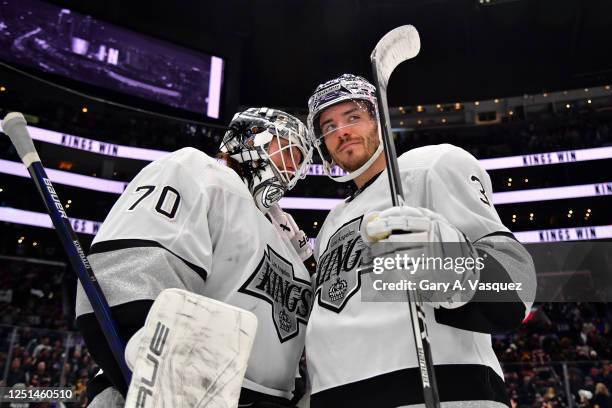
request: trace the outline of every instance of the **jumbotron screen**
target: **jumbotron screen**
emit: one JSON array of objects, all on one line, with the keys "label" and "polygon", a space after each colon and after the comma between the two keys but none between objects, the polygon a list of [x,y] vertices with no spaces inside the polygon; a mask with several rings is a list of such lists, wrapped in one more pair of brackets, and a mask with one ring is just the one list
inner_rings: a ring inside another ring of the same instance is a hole
[{"label": "jumbotron screen", "polygon": [[111,90],[129,94],[175,108],[203,114],[210,118],[219,118],[221,90],[223,81],[224,62],[222,58],[191,50],[92,18],[58,6],[35,0],[0,0],[0,60],[30,67]]}]

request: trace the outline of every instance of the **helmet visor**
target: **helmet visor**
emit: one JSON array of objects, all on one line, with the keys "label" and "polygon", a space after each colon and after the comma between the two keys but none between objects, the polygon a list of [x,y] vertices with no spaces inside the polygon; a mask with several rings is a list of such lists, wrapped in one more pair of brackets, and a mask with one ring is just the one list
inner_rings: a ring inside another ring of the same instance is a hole
[{"label": "helmet visor", "polygon": [[352,137],[343,138],[342,135],[349,135],[362,134],[367,129],[378,128],[376,108],[370,101],[359,99],[349,99],[337,103],[322,110],[317,115],[312,118],[312,123],[313,135],[316,141],[314,144],[317,148],[322,160],[330,165],[337,164],[329,150],[327,145],[334,146],[333,150],[337,150],[342,149],[342,139],[346,139],[346,143],[352,143]]}]

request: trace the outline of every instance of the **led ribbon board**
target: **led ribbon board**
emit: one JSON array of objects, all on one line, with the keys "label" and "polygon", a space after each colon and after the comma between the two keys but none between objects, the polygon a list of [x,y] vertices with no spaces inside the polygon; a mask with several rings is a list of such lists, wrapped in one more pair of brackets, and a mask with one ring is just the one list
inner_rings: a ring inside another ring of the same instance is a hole
[{"label": "led ribbon board", "polygon": [[[152,161],[162,157],[169,153],[168,151],[134,147],[105,142],[31,126],[28,126],[32,139],[76,149],[109,156],[148,161]],[[526,155],[512,156],[478,160],[485,170],[494,170],[548,165],[606,159],[612,159],[612,146],[595,148],[560,151]],[[308,175],[315,176],[325,176],[324,167],[319,164],[315,164],[310,167]],[[332,170],[333,175],[337,176],[346,174],[343,170],[336,166]]]},{"label": "led ribbon board", "polygon": [[[518,232],[513,233],[518,240],[523,243],[529,243],[604,239],[608,239],[612,238],[612,225],[595,226],[526,231]],[[53,228],[51,220],[47,213],[43,213],[23,210],[7,207],[0,207],[0,221],[45,228]],[[103,222],[74,218],[70,218],[71,223],[75,232],[92,235],[95,235]],[[310,238],[310,244],[315,245],[315,238]]]},{"label": "led ribbon board", "polygon": [[[495,205],[513,204],[529,202],[603,196],[612,194],[612,182],[599,183],[569,186],[521,190],[509,192],[493,193],[493,201]],[[48,169],[47,172],[52,182],[65,185],[108,193],[121,194],[125,189],[127,182],[109,180],[77,174],[70,172],[59,170]],[[285,209],[306,210],[330,210],[343,201],[343,199],[331,198],[285,197],[280,200],[281,207]],[[30,177],[27,171],[21,163],[0,159],[0,173],[8,174],[21,177]]]}]

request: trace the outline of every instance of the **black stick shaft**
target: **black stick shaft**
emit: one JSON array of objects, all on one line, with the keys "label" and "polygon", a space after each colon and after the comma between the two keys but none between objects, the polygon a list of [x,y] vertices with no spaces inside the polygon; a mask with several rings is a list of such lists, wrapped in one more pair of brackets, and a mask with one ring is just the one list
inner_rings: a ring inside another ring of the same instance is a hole
[{"label": "black stick shaft", "polygon": [[118,330],[111,314],[110,307],[95,276],[76,235],[53,187],[40,161],[36,161],[29,166],[28,170],[41,196],[71,264],[82,285],[112,352],[120,368],[127,386],[129,386],[131,378],[131,372],[127,366],[124,356],[125,347],[119,336]]},{"label": "black stick shaft", "polygon": [[[416,291],[407,290],[407,294],[413,333],[422,382],[425,406],[429,408],[439,408],[440,404],[430,344],[428,338],[427,328],[422,300]],[[399,206],[404,205],[404,199],[396,151],[391,133],[389,112],[387,104],[387,84],[380,80],[375,59],[372,63],[372,70],[377,91],[377,103],[380,117],[382,137],[392,202],[393,206]]]}]

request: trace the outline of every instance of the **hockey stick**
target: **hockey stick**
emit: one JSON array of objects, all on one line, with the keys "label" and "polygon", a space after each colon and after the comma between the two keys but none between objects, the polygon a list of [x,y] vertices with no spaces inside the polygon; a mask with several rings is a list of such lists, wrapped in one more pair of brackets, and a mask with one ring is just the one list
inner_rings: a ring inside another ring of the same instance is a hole
[{"label": "hockey stick", "polygon": [[[395,148],[391,135],[390,119],[387,101],[387,88],[390,77],[397,66],[407,60],[414,58],[420,52],[420,38],[416,29],[411,25],[405,25],[396,28],[385,34],[375,47],[370,57],[374,80],[376,85],[378,110],[380,115],[383,146],[385,151],[386,164],[393,206],[399,206],[404,205],[403,192]],[[423,389],[425,406],[429,408],[439,408],[440,404],[431,352],[431,347],[429,343],[423,303],[418,293],[409,290],[407,293],[412,325]]]},{"label": "hockey stick", "polygon": [[119,336],[116,325],[112,318],[109,305],[96,279],[88,261],[56,192],[46,173],[27,129],[27,122],[21,113],[13,112],[6,115],[2,123],[3,131],[7,134],[34,182],[41,196],[71,264],[81,283],[90,302],[110,348],[121,370],[127,386],[129,386],[131,373],[125,362],[124,355],[124,345]]}]

